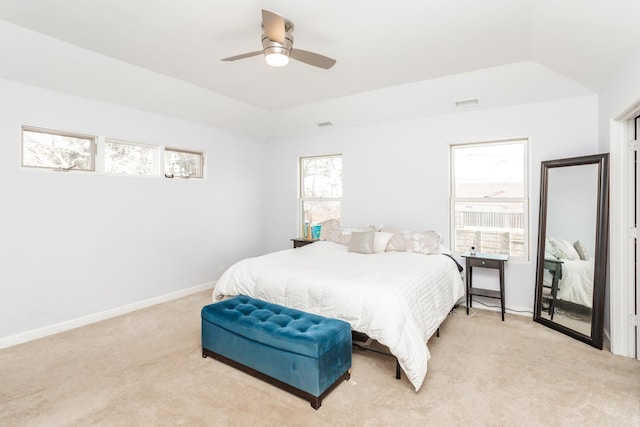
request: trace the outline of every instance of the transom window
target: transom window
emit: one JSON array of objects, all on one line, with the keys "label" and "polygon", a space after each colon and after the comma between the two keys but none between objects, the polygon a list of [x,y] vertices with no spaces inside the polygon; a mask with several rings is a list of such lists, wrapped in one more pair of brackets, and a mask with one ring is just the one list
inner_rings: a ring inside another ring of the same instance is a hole
[{"label": "transom window", "polygon": [[176,149],[165,148],[165,176],[173,178],[203,178],[203,165],[204,161],[203,154],[199,152],[187,151]]},{"label": "transom window", "polygon": [[464,252],[474,245],[479,253],[505,254],[517,259],[529,260],[529,231],[528,160],[528,139],[515,139],[504,141],[455,145],[451,145],[451,239],[454,252]]},{"label": "transom window", "polygon": [[22,167],[43,168],[57,170],[95,171],[96,137],[66,132],[26,127],[22,128]]},{"label": "transom window", "polygon": [[332,155],[300,158],[300,196],[301,226],[307,223],[312,224],[331,219],[341,220],[342,186],[342,156],[338,155]]},{"label": "transom window", "polygon": [[102,174],[140,175],[161,177],[163,169],[165,178],[204,178],[204,153],[155,145],[111,139],[100,135],[90,135],[26,126],[22,126],[21,167],[46,169],[58,171],[89,171]]},{"label": "transom window", "polygon": [[129,142],[107,139],[105,142],[105,163],[104,167],[106,173],[119,174],[148,175],[158,175],[159,153],[160,147]]}]

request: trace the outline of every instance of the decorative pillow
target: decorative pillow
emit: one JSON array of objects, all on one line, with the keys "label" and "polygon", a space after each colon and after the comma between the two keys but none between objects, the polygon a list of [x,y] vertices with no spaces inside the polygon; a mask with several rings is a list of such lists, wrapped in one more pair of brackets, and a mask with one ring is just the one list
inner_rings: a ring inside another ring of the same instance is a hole
[{"label": "decorative pillow", "polygon": [[558,258],[563,259],[576,260],[580,259],[580,256],[572,244],[568,241],[562,239],[554,238],[549,238],[550,243],[554,249],[554,252]]},{"label": "decorative pillow", "polygon": [[578,240],[578,241],[574,242],[574,247],[579,255],[580,259],[583,260],[588,260],[590,259],[588,251],[586,247],[582,242]]},{"label": "decorative pillow", "polygon": [[362,227],[341,227],[334,229],[329,239],[330,241],[344,245],[349,245],[351,240],[351,234],[354,232],[372,231],[376,231],[375,226],[364,226]]},{"label": "decorative pillow", "polygon": [[390,240],[394,233],[384,232],[375,232],[374,237],[374,253],[383,253],[386,249]]},{"label": "decorative pillow", "polygon": [[348,249],[349,252],[353,252],[365,254],[370,254],[374,253],[374,243],[375,231],[366,231],[362,232],[356,231],[351,232],[351,237]]},{"label": "decorative pillow", "polygon": [[337,235],[340,234],[340,222],[335,219],[331,219],[316,224],[321,226],[320,240],[332,240],[331,236],[335,234]]},{"label": "decorative pillow", "polygon": [[387,244],[386,251],[405,251],[405,244],[400,230],[394,227],[382,227],[381,232],[391,233],[392,234]]},{"label": "decorative pillow", "polygon": [[423,232],[402,232],[405,245],[405,250],[408,252],[412,252],[426,254],[440,254],[440,249],[441,235],[435,231],[431,230]]}]

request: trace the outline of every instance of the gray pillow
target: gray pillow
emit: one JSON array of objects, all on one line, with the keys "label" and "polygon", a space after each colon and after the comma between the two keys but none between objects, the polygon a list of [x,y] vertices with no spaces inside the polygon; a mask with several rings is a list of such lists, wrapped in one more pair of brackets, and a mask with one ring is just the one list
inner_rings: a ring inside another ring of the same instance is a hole
[{"label": "gray pillow", "polygon": [[581,260],[589,260],[589,255],[588,251],[586,247],[582,242],[578,240],[578,241],[574,242],[574,247],[578,253]]},{"label": "gray pillow", "polygon": [[358,232],[351,232],[351,238],[348,249],[349,252],[353,252],[365,254],[374,254],[374,241],[375,233],[374,231]]}]

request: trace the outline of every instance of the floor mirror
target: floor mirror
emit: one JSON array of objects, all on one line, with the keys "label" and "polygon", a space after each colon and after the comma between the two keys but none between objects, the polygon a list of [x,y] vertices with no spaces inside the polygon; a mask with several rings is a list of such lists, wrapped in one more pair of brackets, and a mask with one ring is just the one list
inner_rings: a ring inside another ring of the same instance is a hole
[{"label": "floor mirror", "polygon": [[603,345],[603,324],[608,248],[609,196],[609,164],[608,153],[589,156],[543,161],[541,170],[539,229],[534,320],[556,330],[600,349]]}]

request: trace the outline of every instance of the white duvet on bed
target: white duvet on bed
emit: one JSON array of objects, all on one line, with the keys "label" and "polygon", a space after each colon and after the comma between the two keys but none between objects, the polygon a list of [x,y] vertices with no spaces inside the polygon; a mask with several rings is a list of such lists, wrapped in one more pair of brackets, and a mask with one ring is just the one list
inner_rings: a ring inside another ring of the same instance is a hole
[{"label": "white duvet on bed", "polygon": [[[562,263],[562,277],[558,284],[558,288],[557,299],[567,301],[590,308],[592,307],[593,297],[594,263],[594,259],[586,260],[577,260],[561,259]],[[553,276],[545,269],[543,278],[545,285],[551,286]]]},{"label": "white duvet on bed", "polygon": [[446,256],[399,252],[366,255],[348,252],[346,246],[322,241],[299,248],[286,250],[240,261],[228,269],[217,282],[213,292],[214,302],[228,296],[241,294],[328,317],[342,319],[351,324],[352,329],[364,333],[388,347],[417,391],[421,386],[425,377],[430,354],[426,344],[454,305],[464,294],[464,285],[454,262]]}]

